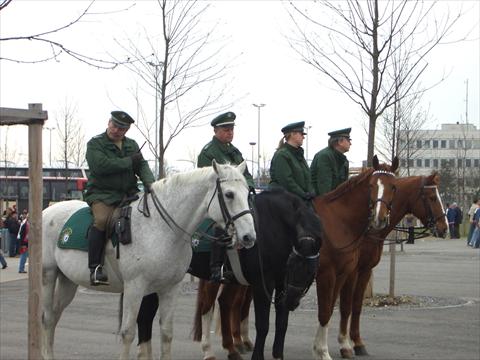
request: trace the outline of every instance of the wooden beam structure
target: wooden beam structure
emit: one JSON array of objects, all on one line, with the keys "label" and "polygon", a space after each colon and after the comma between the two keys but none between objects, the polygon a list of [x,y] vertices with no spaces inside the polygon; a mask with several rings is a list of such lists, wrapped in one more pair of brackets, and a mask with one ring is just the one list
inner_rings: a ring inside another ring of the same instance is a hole
[{"label": "wooden beam structure", "polygon": [[28,359],[42,359],[41,346],[42,282],[42,210],[43,188],[42,165],[42,130],[44,123],[48,118],[48,113],[42,109],[42,104],[29,104],[28,109],[0,108],[0,126],[7,125],[28,125],[29,159],[29,219],[30,223],[29,240],[29,272],[28,270],[29,284],[28,315]]}]

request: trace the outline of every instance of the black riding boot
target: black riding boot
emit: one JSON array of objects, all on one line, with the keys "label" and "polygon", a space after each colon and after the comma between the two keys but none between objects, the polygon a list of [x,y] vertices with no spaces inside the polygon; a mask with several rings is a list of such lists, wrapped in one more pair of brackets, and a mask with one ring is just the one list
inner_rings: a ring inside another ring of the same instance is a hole
[{"label": "black riding boot", "polygon": [[[211,245],[210,262],[210,266],[211,272],[210,281],[216,282],[227,283],[231,282],[233,278],[233,273],[230,271],[225,271],[224,266],[226,258],[226,244],[222,243],[220,239],[220,241],[213,241]],[[215,233],[215,237],[221,237],[225,232],[221,229],[216,229]]]},{"label": "black riding boot", "polygon": [[90,271],[90,282],[92,286],[103,285],[109,285],[107,275],[103,273],[102,263],[105,241],[105,231],[101,231],[96,228],[92,226],[89,231],[88,238],[88,259]]}]

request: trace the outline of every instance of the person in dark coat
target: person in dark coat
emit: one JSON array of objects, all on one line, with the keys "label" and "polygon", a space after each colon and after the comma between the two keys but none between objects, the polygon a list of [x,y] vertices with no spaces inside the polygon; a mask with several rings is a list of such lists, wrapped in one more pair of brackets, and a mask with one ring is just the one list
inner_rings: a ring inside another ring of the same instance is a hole
[{"label": "person in dark coat", "polygon": [[351,128],[347,128],[327,133],[330,137],[328,141],[328,146],[320,151],[315,155],[310,167],[312,183],[316,195],[322,195],[333,190],[342,183],[348,180],[349,170],[349,163],[347,158],[344,154],[349,151],[351,144],[351,140],[350,136]]},{"label": "person in dark coat", "polygon": [[18,215],[16,211],[11,211],[7,217],[4,225],[6,229],[7,227],[8,233],[8,242],[9,256],[14,257],[19,253],[20,247],[19,242],[17,239],[17,235],[20,227],[20,223],[18,219]]},{"label": "person in dark coat", "polygon": [[307,201],[313,199],[315,195],[313,189],[310,177],[310,173],[308,165],[304,156],[304,152],[302,147],[305,134],[304,129],[304,121],[289,124],[281,129],[283,136],[275,153],[271,161],[270,170],[271,181],[270,182],[270,188],[280,187],[291,193],[292,193]]},{"label": "person in dark coat", "polygon": [[456,209],[456,203],[449,204],[447,204],[446,216],[449,227],[450,237],[451,239],[455,239],[456,237],[455,224],[456,215],[457,217],[456,212],[455,207]]},{"label": "person in dark coat", "polygon": [[86,188],[85,200],[92,209],[93,217],[93,225],[90,229],[88,236],[89,247],[88,252],[91,285],[108,284],[108,278],[102,269],[107,221],[116,207],[125,198],[136,194],[139,190],[137,186],[137,175],[142,182],[146,192],[150,192],[150,186],[155,180],[146,160],[145,161],[135,140],[126,137],[125,135],[134,121],[125,111],[112,111],[106,131],[92,138],[87,144],[86,157],[90,171]]},{"label": "person in dark coat", "polygon": [[[234,130],[236,115],[231,111],[219,115],[210,122],[214,132],[212,140],[203,147],[197,159],[197,168],[212,166],[213,160],[221,164],[227,164],[238,165],[244,161],[242,154],[232,143],[234,135]],[[214,241],[211,245],[210,261],[211,281],[218,282],[227,283],[233,278],[233,274],[222,271],[226,258],[226,249],[224,244]],[[249,187],[250,193],[255,194],[253,178],[246,167],[244,174],[243,173]],[[221,237],[225,235],[223,229],[213,225],[215,229],[215,237]],[[198,228],[209,227],[213,220],[207,218]],[[208,226],[203,225],[208,222]]]}]

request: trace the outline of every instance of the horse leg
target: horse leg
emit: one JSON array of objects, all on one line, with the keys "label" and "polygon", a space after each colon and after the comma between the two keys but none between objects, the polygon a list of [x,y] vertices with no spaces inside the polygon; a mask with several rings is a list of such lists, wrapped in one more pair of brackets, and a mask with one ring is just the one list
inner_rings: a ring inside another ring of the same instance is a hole
[{"label": "horse leg", "polygon": [[[276,301],[275,304],[276,315],[275,324],[275,333],[273,346],[272,353],[273,359],[283,359],[284,345],[285,338],[288,325],[289,312],[285,305],[280,301]],[[284,289],[280,289],[275,293],[280,293]]]},{"label": "horse leg", "polygon": [[224,286],[218,299],[219,304],[221,325],[222,337],[222,347],[227,350],[229,360],[238,360],[242,359],[240,354],[235,347],[233,342],[232,333],[232,327],[239,326],[239,324],[232,324],[233,314],[236,309],[234,306],[236,300],[235,300],[239,287],[234,285],[224,285]]},{"label": "horse leg", "polygon": [[231,304],[231,308],[230,325],[234,348],[241,354],[245,354],[247,351],[242,338],[242,320],[243,312],[242,314],[246,294],[249,287],[245,286],[237,285],[235,288],[235,295],[232,300]]},{"label": "horse leg", "polygon": [[152,347],[151,343],[152,333],[152,329],[153,321],[159,305],[158,294],[154,293],[148,295],[143,298],[137,319],[138,337],[139,341],[138,348],[137,359],[152,359]]},{"label": "horse leg", "polygon": [[355,270],[347,279],[344,284],[341,290],[340,299],[340,326],[338,338],[338,341],[340,345],[340,351],[342,358],[346,358],[349,359],[353,358],[353,350],[351,342],[349,336],[349,328],[353,297],[353,293],[355,286],[357,278],[357,273]]},{"label": "horse leg", "polygon": [[365,345],[362,340],[360,334],[360,317],[362,309],[363,303],[364,293],[369,281],[372,272],[371,268],[366,271],[359,272],[358,278],[355,289],[353,295],[352,311],[350,329],[350,337],[353,341],[355,354],[359,356],[368,355]]},{"label": "horse leg", "polygon": [[71,302],[75,296],[78,285],[72,282],[56,269],[54,270],[46,270],[43,274],[43,295],[44,307],[42,319],[44,334],[42,338],[42,347],[44,359],[53,359],[53,349],[55,329],[63,311]]},{"label": "horse leg", "polygon": [[159,312],[160,318],[161,340],[161,353],[160,360],[172,360],[171,352],[171,346],[173,338],[173,319],[176,302],[180,289],[181,283],[179,283],[173,287],[171,291],[165,294],[159,294]]},{"label": "horse leg", "polygon": [[[253,295],[255,314],[255,320],[256,336],[255,343],[252,355],[251,360],[264,360],[264,351],[265,341],[269,330],[270,298],[268,298],[262,285],[258,283],[253,290],[254,296]],[[267,292],[271,295],[273,292],[273,285],[265,284]]]},{"label": "horse leg", "polygon": [[334,303],[334,289],[336,276],[334,268],[328,265],[326,261],[323,264],[320,258],[320,268],[316,278],[316,287],[318,307],[318,316],[319,326],[316,333],[312,349],[313,357],[317,360],[333,360],[329,354],[328,345],[328,332],[329,322],[333,311]]},{"label": "horse leg", "polygon": [[250,307],[252,300],[252,289],[249,285],[246,290],[244,296],[240,314],[240,332],[245,351],[253,351],[253,343],[249,337],[249,319]]},{"label": "horse leg", "polygon": [[202,351],[203,351],[205,360],[216,360],[213,351],[212,353],[210,338],[210,329],[216,297],[219,288],[219,284],[207,282],[206,280],[200,279],[198,286],[195,316],[194,315],[193,338],[194,341],[201,341]]},{"label": "horse leg", "polygon": [[138,298],[138,294],[144,293],[144,289],[133,282],[124,283],[123,311],[120,332],[122,340],[123,346],[120,356],[120,360],[125,360],[129,359],[130,348],[135,336],[135,326],[142,300],[142,298]]}]

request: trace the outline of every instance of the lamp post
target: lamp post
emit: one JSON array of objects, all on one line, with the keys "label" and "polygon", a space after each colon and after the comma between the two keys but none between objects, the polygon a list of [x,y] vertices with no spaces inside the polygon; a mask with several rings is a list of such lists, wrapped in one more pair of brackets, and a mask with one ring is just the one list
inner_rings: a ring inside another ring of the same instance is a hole
[{"label": "lamp post", "polygon": [[312,126],[310,126],[306,127],[306,157],[306,159],[308,164],[309,156],[308,158],[309,149],[309,145],[308,147],[309,141],[309,133]]},{"label": "lamp post", "polygon": [[154,148],[155,164],[154,168],[155,174],[155,179],[157,179],[158,175],[158,135],[159,137],[158,130],[158,85],[159,67],[163,67],[163,62],[161,62],[157,64],[150,61],[147,64],[155,68],[154,76],[155,86],[155,141]]},{"label": "lamp post", "polygon": [[[252,148],[251,157],[251,166],[252,176],[254,173],[254,147],[256,144],[256,142],[252,142],[254,141],[248,143],[250,144]],[[258,183],[258,178],[257,181]]]},{"label": "lamp post", "polygon": [[265,106],[266,104],[261,103],[259,104],[251,104],[258,109],[258,123],[257,142],[257,186],[261,185],[260,184],[260,124],[261,108]]},{"label": "lamp post", "polygon": [[45,129],[49,131],[49,164],[51,168],[52,166],[52,156],[51,158],[52,152],[52,136],[51,131],[57,129],[54,127],[45,127]]}]

